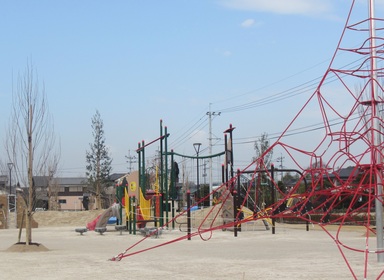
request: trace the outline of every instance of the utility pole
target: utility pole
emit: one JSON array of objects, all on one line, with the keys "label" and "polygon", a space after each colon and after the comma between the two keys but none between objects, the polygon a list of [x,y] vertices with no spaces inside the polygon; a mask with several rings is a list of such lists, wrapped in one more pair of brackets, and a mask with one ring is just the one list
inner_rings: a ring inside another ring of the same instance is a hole
[{"label": "utility pole", "polygon": [[129,149],[128,152],[128,156],[126,156],[127,161],[128,165],[128,173],[130,174],[133,168],[132,169],[132,164],[135,163],[137,163],[137,159],[136,161],[137,157],[135,156],[131,156],[130,151]]},{"label": "utility pole", "polygon": [[[212,177],[212,157],[211,159],[212,153],[212,116],[220,116],[221,112],[212,112],[211,109],[211,103],[209,103],[209,112],[205,113],[208,115],[209,121],[209,157],[210,155],[209,162],[209,193],[212,193],[212,184],[213,186]],[[210,197],[210,206],[213,199],[212,194]]]},{"label": "utility pole", "polygon": [[202,177],[203,175],[204,180],[203,184],[205,185],[206,184],[206,180],[207,172],[206,174],[207,168],[207,160],[204,160],[203,167],[203,172]]},{"label": "utility pole", "polygon": [[200,148],[202,144],[200,143],[194,143],[193,145],[196,152],[197,171],[197,198],[199,208],[200,206],[200,200],[202,196],[200,192],[199,172],[199,156]]},{"label": "utility pole", "polygon": [[[278,157],[276,161],[280,164],[278,165],[280,170],[281,170],[285,167],[283,165],[283,161],[285,157],[282,156],[282,152],[280,156],[281,157]],[[279,180],[283,181],[283,172],[281,171],[280,175],[281,177],[281,179]]]},{"label": "utility pole", "polygon": [[[369,28],[370,38],[369,42],[370,46],[369,50],[370,52],[370,84],[371,98],[370,103],[372,107],[372,135],[371,144],[373,147],[378,147],[382,141],[381,136],[382,129],[380,125],[380,115],[379,117],[380,106],[377,101],[381,98],[378,94],[378,87],[376,83],[378,70],[377,65],[376,40],[376,34],[374,6],[374,0],[369,0]],[[382,178],[376,170],[375,202],[376,230],[377,250],[382,252],[377,253],[377,262],[384,263],[384,254],[382,251],[384,247],[383,234],[383,200],[382,202],[383,186]],[[379,150],[375,148],[371,160],[375,165],[376,168],[382,172],[379,167],[382,163],[382,156]]]}]

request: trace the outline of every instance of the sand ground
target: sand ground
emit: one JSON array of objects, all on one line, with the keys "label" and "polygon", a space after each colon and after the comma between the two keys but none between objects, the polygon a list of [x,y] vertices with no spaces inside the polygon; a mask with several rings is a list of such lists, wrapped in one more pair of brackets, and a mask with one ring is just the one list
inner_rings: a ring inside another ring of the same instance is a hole
[{"label": "sand ground", "polygon": [[[310,231],[305,231],[305,226],[291,226],[284,224],[278,224],[274,236],[261,225],[253,225],[246,231],[239,232],[236,238],[231,231],[214,231],[210,240],[204,241],[198,235],[189,240],[183,240],[125,258],[117,262],[108,260],[144,238],[140,234],[134,235],[124,232],[120,235],[111,225],[103,236],[95,232],[88,232],[82,235],[75,232],[75,228],[82,227],[97,213],[84,213],[75,218],[69,218],[72,214],[61,214],[60,222],[53,218],[54,214],[41,214],[34,216],[39,223],[39,228],[33,229],[33,241],[41,243],[50,250],[43,252],[7,252],[8,248],[17,241],[18,229],[0,230],[0,279],[268,279],[354,279],[333,240],[323,231],[316,227],[310,227]],[[165,230],[159,238],[147,238],[137,246],[135,250],[161,245],[184,236],[186,234],[177,228]],[[364,248],[364,237],[361,230],[349,229],[342,233],[342,239],[345,244],[357,248]],[[346,255],[358,280],[363,278],[364,256],[347,250]],[[369,262],[367,279],[376,279],[384,265],[376,262],[376,255],[372,255]],[[371,240],[375,245],[375,236]],[[49,215],[53,221],[49,222]],[[203,237],[208,237],[207,232]]]}]

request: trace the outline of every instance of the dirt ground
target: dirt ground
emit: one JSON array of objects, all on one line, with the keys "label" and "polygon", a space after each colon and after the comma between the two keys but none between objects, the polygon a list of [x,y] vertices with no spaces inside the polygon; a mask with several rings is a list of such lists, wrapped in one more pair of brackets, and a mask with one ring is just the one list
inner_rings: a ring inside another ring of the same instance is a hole
[{"label": "dirt ground", "polygon": [[71,226],[75,227],[86,226],[86,224],[96,218],[100,214],[105,210],[92,210],[90,211],[40,211],[34,213],[33,217],[38,223],[38,227],[54,227]]},{"label": "dirt ground", "polygon": [[[75,232],[75,228],[83,227],[98,215],[101,211],[67,212],[47,212],[35,212],[35,220],[39,223],[39,227],[33,230],[33,241],[42,244],[48,250],[37,252],[12,252],[6,251],[17,241],[18,229],[0,230],[0,279],[160,279],[312,279],[354,279],[333,239],[316,226],[311,226],[308,232],[303,225],[295,226],[277,223],[276,234],[272,235],[270,230],[266,230],[261,222],[243,226],[237,237],[230,231],[216,231],[199,236],[195,236],[189,241],[185,239],[186,233],[176,228],[165,229],[159,238],[144,238],[141,234],[134,235],[124,231],[120,234],[113,226],[108,226],[108,231],[101,235],[91,230],[81,235]],[[357,279],[376,279],[384,267],[383,263],[378,263],[374,254],[370,254],[367,266],[368,275],[364,275],[364,255],[350,250],[344,250],[347,259]],[[350,228],[342,232],[343,245],[361,249],[365,247],[365,239],[361,229]],[[132,253],[142,249],[146,251],[124,258],[120,261],[109,260],[138,242],[140,243],[127,253]],[[369,237],[371,243],[375,244],[375,237]],[[22,241],[26,234],[23,230]]]}]

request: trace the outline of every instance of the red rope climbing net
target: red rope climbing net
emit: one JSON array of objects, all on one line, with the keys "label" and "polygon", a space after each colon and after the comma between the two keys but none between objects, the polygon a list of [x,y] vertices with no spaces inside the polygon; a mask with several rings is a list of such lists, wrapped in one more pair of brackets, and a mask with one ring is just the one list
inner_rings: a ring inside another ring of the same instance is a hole
[{"label": "red rope climbing net", "polygon": [[[218,215],[222,206],[230,200],[240,178],[245,174],[251,174],[250,182],[257,182],[262,171],[264,177],[269,178],[278,200],[266,207],[270,210],[260,212],[255,211],[254,220],[264,219],[291,218],[319,225],[334,241],[352,275],[356,280],[361,274],[366,280],[369,275],[369,262],[384,254],[384,249],[379,247],[380,242],[371,235],[380,235],[381,228],[376,229],[375,225],[381,225],[376,218],[376,212],[383,203],[382,191],[383,173],[383,102],[384,90],[382,85],[384,40],[380,35],[384,29],[384,20],[373,15],[373,1],[368,1],[369,18],[359,20],[355,0],[352,3],[345,26],[330,64],[316,89],[276,142],[271,145],[265,153],[243,170],[239,172],[228,182],[215,191],[222,203],[215,205],[206,216],[211,218],[208,224],[206,218],[190,236],[186,235],[173,240],[144,249],[132,252],[134,247],[144,241],[147,236],[111,260],[118,260],[139,253],[198,235],[205,239],[209,239],[212,231],[236,226],[250,220],[240,220],[240,211],[232,222],[218,225],[214,222],[222,217]],[[281,150],[286,160],[292,167],[300,172],[295,184],[288,189],[278,185],[269,166],[265,166],[264,157],[273,149]],[[359,247],[353,246],[343,239],[343,230],[347,225],[364,229],[364,243]],[[248,184],[239,196],[239,208],[245,206],[251,196],[258,192],[251,191],[256,184]],[[318,126],[299,140],[290,133],[314,123]],[[361,256],[362,272],[358,271],[349,260],[350,253],[355,253]],[[374,277],[378,279],[383,276],[384,270]],[[210,199],[210,194],[200,200]],[[329,230],[330,224],[335,230]],[[287,203],[293,199],[295,203]],[[343,175],[343,170],[349,171]]]}]

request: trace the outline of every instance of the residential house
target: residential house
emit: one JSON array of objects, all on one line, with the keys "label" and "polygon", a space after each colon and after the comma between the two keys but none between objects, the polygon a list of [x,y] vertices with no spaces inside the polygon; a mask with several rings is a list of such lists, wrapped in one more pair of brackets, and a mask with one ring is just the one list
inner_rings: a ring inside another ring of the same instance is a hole
[{"label": "residential house", "polygon": [[60,178],[54,178],[54,187],[58,188],[57,197],[57,201],[60,206],[60,210],[75,210],[73,211],[85,210],[83,206],[83,198],[89,187],[88,180],[86,177],[64,177]]},{"label": "residential house", "polygon": [[[87,190],[89,186],[88,181],[86,177],[61,177],[51,178],[47,176],[33,176],[36,203],[36,207],[41,208],[48,209],[49,205],[50,205],[51,210],[68,210],[73,211],[84,210],[83,203],[83,197]],[[50,201],[48,204],[48,199]]]},{"label": "residential house", "polygon": [[127,173],[114,173],[110,175],[110,180],[113,182],[115,182],[119,179],[127,175]]},{"label": "residential house", "polygon": [[[94,208],[94,201],[95,195],[86,177],[59,177],[51,178],[47,176],[34,176],[33,179],[35,188],[36,208],[40,208],[54,210],[73,211],[90,210]],[[106,208],[113,203],[115,195],[115,189],[113,183],[111,183],[111,186],[107,187],[105,193],[103,196],[104,208]],[[126,175],[125,173],[115,173],[110,175],[111,182]]]},{"label": "residential house", "polygon": [[340,170],[335,171],[327,176],[330,179],[328,180],[332,180],[334,186],[340,186],[344,181],[348,180],[348,179],[353,181],[361,172],[360,170],[353,166],[349,166],[349,167],[338,169]]}]

